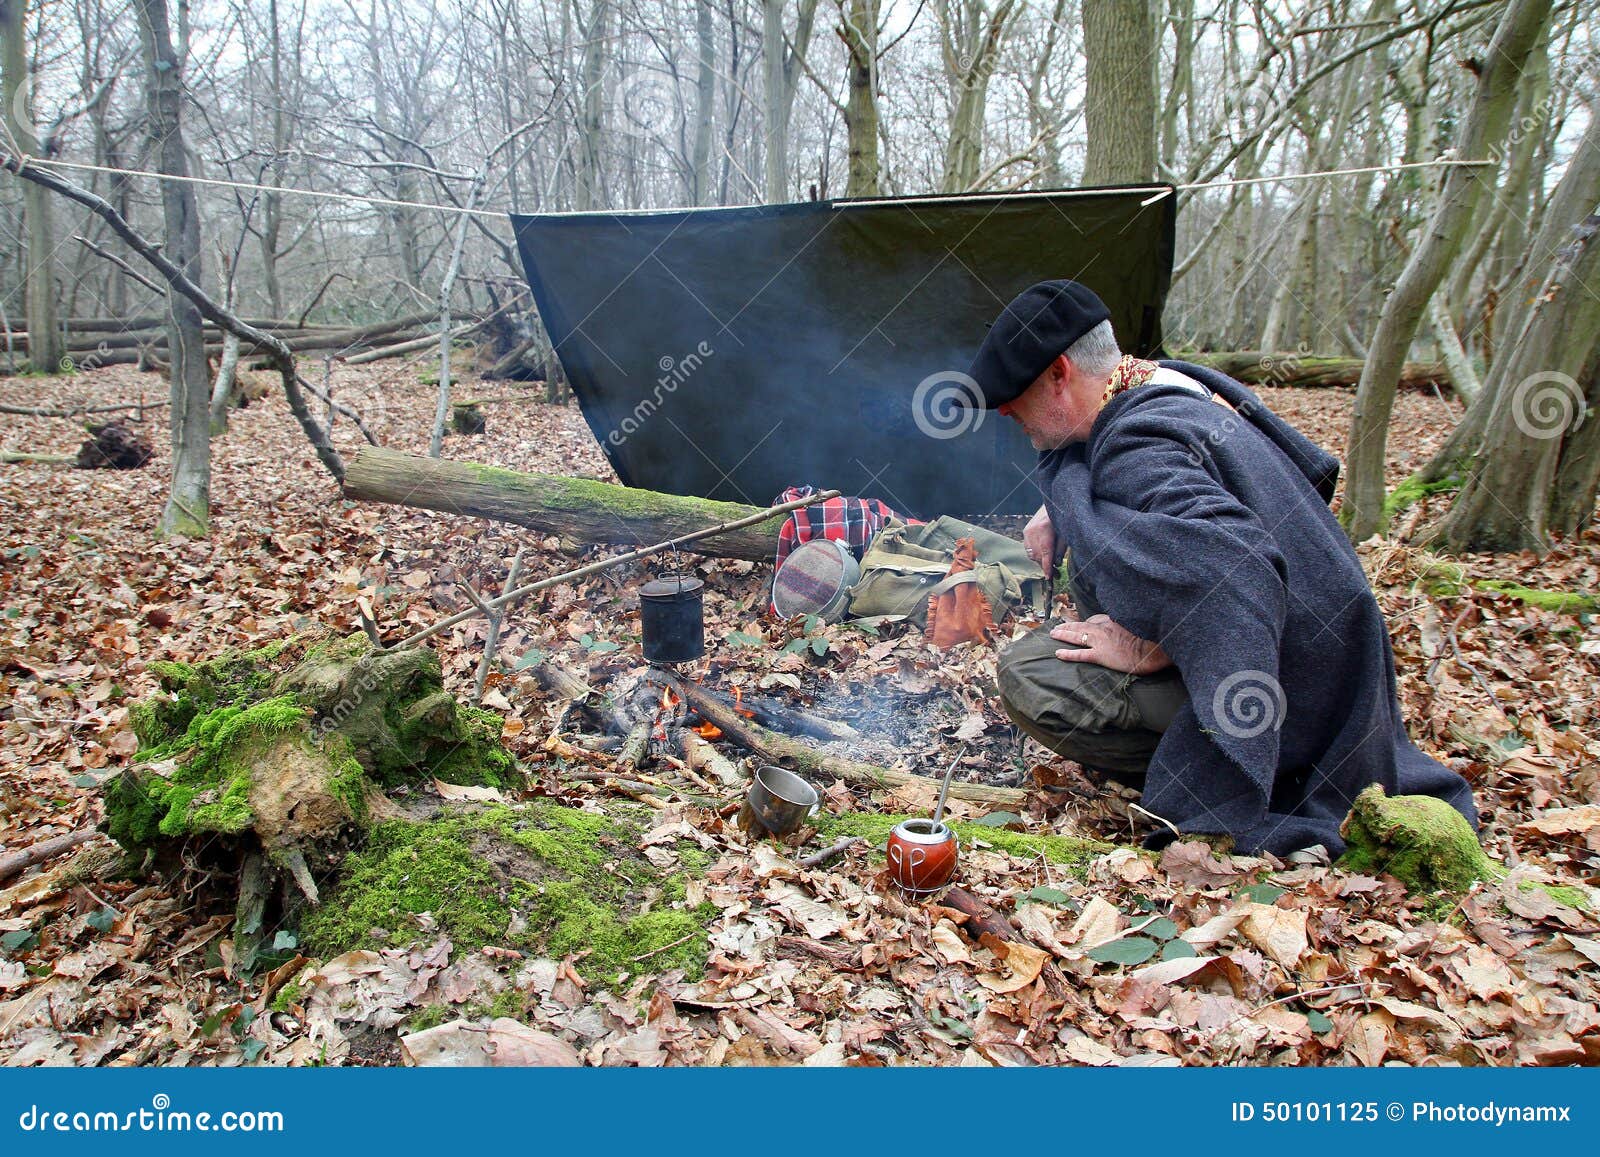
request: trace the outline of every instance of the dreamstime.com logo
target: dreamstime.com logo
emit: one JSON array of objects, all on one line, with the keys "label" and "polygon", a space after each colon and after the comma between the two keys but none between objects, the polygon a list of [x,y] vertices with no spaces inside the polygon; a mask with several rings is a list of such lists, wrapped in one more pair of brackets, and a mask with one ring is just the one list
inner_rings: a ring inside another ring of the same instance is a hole
[{"label": "dreamstime.com logo", "polygon": [[620,447],[650,419],[662,406],[667,398],[694,375],[715,352],[709,342],[702,340],[689,353],[677,358],[665,354],[657,361],[657,368],[661,371],[651,396],[641,399],[632,412],[607,434],[606,440],[612,447]]},{"label": "dreamstime.com logo", "polygon": [[214,1132],[281,1133],[286,1130],[282,1111],[227,1110],[220,1113],[177,1111],[170,1110],[171,1099],[165,1092],[152,1096],[151,1107],[119,1112],[104,1110],[58,1110],[32,1105],[18,1116],[18,1127],[26,1133],[151,1132]]},{"label": "dreamstime.com logo", "polygon": [[30,107],[31,99],[31,86],[25,83],[19,85],[14,91],[10,106],[11,122],[22,135],[23,140],[30,140],[38,143],[41,148],[50,136],[50,129],[36,122],[33,118],[33,111]]},{"label": "dreamstime.com logo", "polygon": [[1219,728],[1230,736],[1241,739],[1253,738],[1269,730],[1281,730],[1286,714],[1286,696],[1280,683],[1271,675],[1254,669],[1234,672],[1219,684],[1213,698],[1212,709]]},{"label": "dreamstime.com logo", "polygon": [[1581,426],[1587,415],[1584,391],[1574,378],[1558,371],[1542,371],[1526,377],[1514,389],[1512,397],[1512,417],[1519,430],[1528,437],[1537,440],[1556,439]]},{"label": "dreamstime.com logo", "polygon": [[917,428],[923,435],[936,440],[948,440],[978,429],[983,423],[987,411],[983,406],[983,394],[975,380],[965,373],[951,370],[937,372],[926,377],[917,385],[912,397],[913,418]]}]

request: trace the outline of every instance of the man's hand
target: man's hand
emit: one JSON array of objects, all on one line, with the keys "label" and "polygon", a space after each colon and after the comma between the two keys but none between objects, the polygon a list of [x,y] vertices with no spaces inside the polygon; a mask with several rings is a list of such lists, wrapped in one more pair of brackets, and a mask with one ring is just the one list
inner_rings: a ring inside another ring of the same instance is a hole
[{"label": "man's hand", "polygon": [[1148,675],[1172,666],[1172,661],[1158,644],[1141,639],[1115,623],[1107,615],[1101,614],[1084,621],[1069,621],[1052,628],[1051,637],[1055,640],[1073,645],[1056,650],[1057,657],[1064,661],[1094,663],[1115,671],[1136,675]]},{"label": "man's hand", "polygon": [[1024,546],[1028,554],[1044,571],[1047,579],[1053,578],[1055,555],[1055,533],[1046,508],[1042,506],[1030,520],[1024,530],[1023,537]]}]

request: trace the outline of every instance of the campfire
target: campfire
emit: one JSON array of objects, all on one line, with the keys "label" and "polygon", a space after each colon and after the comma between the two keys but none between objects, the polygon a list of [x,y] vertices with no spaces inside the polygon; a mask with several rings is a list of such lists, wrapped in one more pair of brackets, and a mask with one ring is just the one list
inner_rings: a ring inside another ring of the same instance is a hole
[{"label": "campfire", "polygon": [[[865,695],[859,687],[830,689],[807,702],[803,689],[784,687],[762,692],[741,685],[739,674],[714,661],[694,679],[685,665],[649,664],[617,671],[602,685],[589,687],[547,660],[530,670],[546,689],[568,702],[544,751],[565,761],[560,776],[577,776],[657,805],[672,795],[723,811],[739,805],[758,766],[789,768],[819,789],[838,782],[860,789],[901,788],[920,783],[935,785],[950,760],[939,737],[951,727],[951,704],[935,692],[909,693],[887,685]],[[974,768],[1006,766],[1012,741],[998,728],[993,736],[975,745],[965,767],[951,786],[950,798],[1000,809],[1021,810],[1026,796],[1020,788],[969,781]]]}]

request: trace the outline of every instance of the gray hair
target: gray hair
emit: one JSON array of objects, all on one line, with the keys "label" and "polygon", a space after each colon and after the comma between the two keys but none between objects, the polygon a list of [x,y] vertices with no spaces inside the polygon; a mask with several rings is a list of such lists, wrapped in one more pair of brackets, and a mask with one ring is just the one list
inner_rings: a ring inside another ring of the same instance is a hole
[{"label": "gray hair", "polygon": [[1097,377],[1109,377],[1122,357],[1110,321],[1103,321],[1085,333],[1064,351],[1066,356],[1077,369],[1087,375]]}]

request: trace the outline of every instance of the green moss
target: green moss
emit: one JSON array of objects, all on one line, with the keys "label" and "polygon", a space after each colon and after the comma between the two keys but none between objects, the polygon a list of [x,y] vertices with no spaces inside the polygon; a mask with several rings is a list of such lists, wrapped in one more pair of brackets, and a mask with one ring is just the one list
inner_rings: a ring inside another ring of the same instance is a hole
[{"label": "green moss", "polygon": [[147,664],[147,670],[156,677],[163,690],[176,691],[187,686],[196,679],[198,672],[193,664],[176,661],[156,660]]},{"label": "green moss", "polygon": [[461,706],[444,690],[438,655],[423,649],[376,652],[363,634],[356,634],[314,647],[274,685],[276,691],[290,693],[314,710],[320,723],[334,727],[346,738],[372,779],[387,787],[433,778],[455,784],[506,787],[519,781],[517,765],[500,741],[503,722],[495,713]]},{"label": "green moss", "polygon": [[527,1014],[527,998],[524,993],[513,987],[501,991],[490,1001],[486,1011],[490,1017],[507,1017],[520,1020]]},{"label": "green moss", "polygon": [[1588,894],[1582,889],[1574,886],[1545,884],[1526,880],[1519,885],[1519,891],[1527,892],[1537,888],[1543,891],[1552,899],[1558,903],[1585,912],[1594,912],[1593,904]]},{"label": "green moss", "polygon": [[1414,893],[1445,892],[1455,896],[1465,892],[1475,880],[1499,878],[1504,872],[1485,855],[1469,822],[1447,802],[1432,796],[1387,797],[1382,787],[1375,784],[1362,791],[1340,831],[1349,846],[1339,865],[1351,871],[1369,874],[1391,874]]},{"label": "green moss", "polygon": [[515,759],[504,747],[501,740],[504,722],[498,714],[482,709],[462,706],[456,708],[449,739],[444,746],[444,754],[436,759],[432,768],[432,775],[445,783],[502,787],[513,785],[519,777]]},{"label": "green moss", "polygon": [[1501,580],[1478,580],[1472,584],[1476,589],[1501,594],[1538,609],[1559,613],[1590,614],[1600,612],[1600,596],[1565,591],[1536,589]]},{"label": "green moss", "polygon": [[[1112,846],[1095,841],[1053,835],[1015,832],[970,822],[952,821],[950,825],[955,831],[963,847],[970,848],[977,839],[1020,858],[1038,858],[1041,854],[1050,863],[1061,866],[1080,878],[1086,878],[1089,866],[1094,859],[1112,850]],[[820,812],[812,820],[823,840],[831,841],[848,836],[860,836],[875,847],[886,843],[892,829],[906,819],[926,817],[851,812],[840,815]]]},{"label": "green moss", "polygon": [[422,932],[417,917],[428,912],[432,928],[467,950],[491,943],[552,956],[581,955],[576,966],[585,977],[608,984],[624,973],[682,968],[696,976],[703,968],[706,952],[705,928],[718,912],[709,903],[693,909],[668,906],[684,894],[682,875],[662,872],[634,850],[640,831],[628,822],[546,803],[519,809],[502,806],[448,813],[428,822],[388,821],[373,828],[366,846],[346,860],[344,877],[322,905],[308,914],[300,935],[308,951],[327,955],[404,941]]},{"label": "green moss", "polygon": [[135,758],[145,760],[164,757],[187,746],[189,729],[196,719],[222,707],[240,707],[266,696],[272,675],[262,670],[255,655],[229,651],[216,659],[196,664],[159,660],[151,662],[147,668],[156,678],[163,692],[134,704],[129,717],[141,747]]},{"label": "green moss", "polygon": [[1459,596],[1468,585],[1464,567],[1429,555],[1424,555],[1417,581],[1427,593],[1436,598],[1447,598]]},{"label": "green moss", "polygon": [[226,706],[192,718],[182,737],[169,744],[185,753],[166,775],[131,767],[108,782],[106,809],[110,834],[126,848],[149,847],[161,836],[181,837],[203,832],[235,835],[251,827],[254,817],[249,801],[252,772],[260,753],[282,734],[304,729],[308,712],[288,697],[275,697],[246,708]]},{"label": "green moss", "polygon": [[275,996],[270,1006],[274,1011],[286,1013],[291,1012],[293,1007],[302,1003],[304,996],[304,989],[298,977],[285,984]]},{"label": "green moss", "polygon": [[350,748],[347,740],[334,733],[324,740],[325,752],[336,755],[335,773],[329,783],[329,791],[342,802],[358,824],[365,826],[368,816],[368,809],[366,797],[367,781],[365,770]]},{"label": "green moss", "polygon": [[453,1018],[453,1013],[449,1006],[440,1001],[426,1006],[406,1020],[401,1031],[402,1035],[424,1031],[444,1023]]},{"label": "green moss", "polygon": [[1414,474],[1405,479],[1388,494],[1385,500],[1382,517],[1385,525],[1394,518],[1427,496],[1438,493],[1460,489],[1462,482],[1461,477],[1453,475],[1432,481],[1424,481],[1420,475]]},{"label": "green moss", "polygon": [[[599,508],[622,519],[681,520],[684,530],[743,518],[753,513],[750,506],[716,500],[680,497],[588,479],[520,472],[484,464],[462,462],[451,465],[468,470],[480,479],[513,496],[522,493],[537,495],[540,509],[567,510],[591,516]],[[767,535],[775,539],[785,517],[781,515],[735,533],[756,542]]]}]

